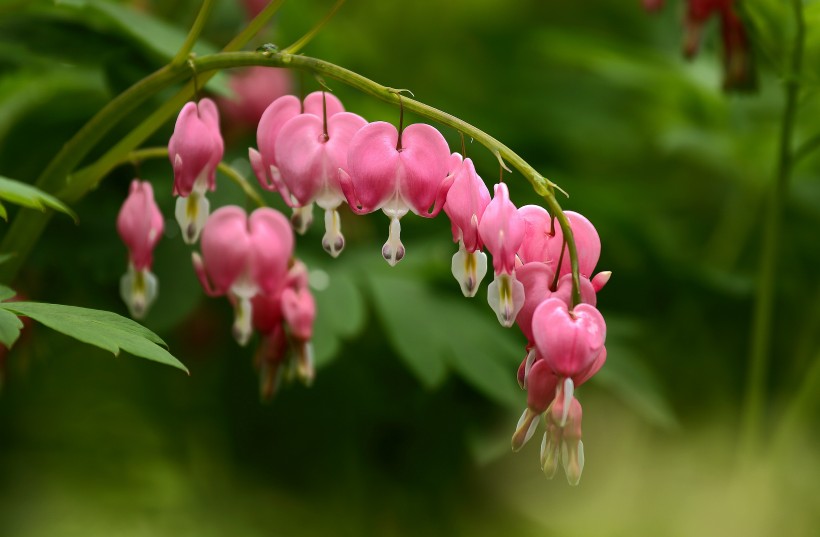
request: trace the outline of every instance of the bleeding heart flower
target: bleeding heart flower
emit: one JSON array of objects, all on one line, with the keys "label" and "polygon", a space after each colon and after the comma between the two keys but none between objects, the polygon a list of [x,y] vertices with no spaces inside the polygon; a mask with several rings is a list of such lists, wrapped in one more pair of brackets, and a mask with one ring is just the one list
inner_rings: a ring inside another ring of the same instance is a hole
[{"label": "bleeding heart flower", "polygon": [[182,230],[183,239],[189,244],[196,242],[209,213],[209,203],[205,195],[206,191],[215,189],[215,179],[216,169],[223,156],[224,146],[219,127],[219,116],[217,108],[212,100],[205,98],[196,103],[191,101],[185,105],[178,116],[173,134],[168,144],[169,158],[174,168],[174,195],[178,196],[175,213]]},{"label": "bleeding heart flower", "polygon": [[479,232],[479,223],[491,198],[486,185],[476,172],[472,161],[468,158],[463,160],[459,154],[455,153],[451,157],[451,170],[455,170],[453,183],[448,192],[443,209],[450,219],[454,243],[459,243],[459,249],[452,259],[452,273],[460,285],[464,296],[470,297],[474,296],[487,271],[487,256],[480,250],[483,246]]},{"label": "bleeding heart flower", "polygon": [[246,344],[251,334],[252,298],[258,294],[277,295],[286,280],[289,262],[293,252],[294,240],[290,226],[286,218],[279,212],[268,208],[257,209],[248,217],[242,208],[234,206],[226,206],[215,211],[208,220],[203,231],[202,244],[202,256],[193,253],[194,266],[204,290],[211,296],[228,295],[235,305],[234,335],[241,345]]},{"label": "bleeding heart flower", "polygon": [[223,98],[218,101],[229,126],[247,128],[257,126],[264,112],[275,99],[291,93],[292,85],[292,78],[288,69],[263,66],[255,66],[247,68],[240,69],[230,74],[229,85],[233,93],[232,98]]},{"label": "bleeding heart flower", "polygon": [[117,231],[129,250],[129,263],[127,273],[121,278],[120,285],[121,295],[133,317],[141,318],[145,315],[158,294],[158,280],[151,270],[153,259],[153,251],[164,230],[164,222],[163,217],[155,201],[151,184],[134,179],[131,184],[129,194],[120,210],[117,220]]},{"label": "bleeding heart flower", "polygon": [[292,199],[287,188],[283,183],[278,166],[277,142],[280,131],[288,121],[302,114],[309,114],[319,118],[325,117],[329,118],[344,111],[343,105],[335,96],[317,91],[306,96],[303,102],[291,95],[282,96],[269,105],[261,117],[257,131],[257,142],[259,150],[249,148],[249,157],[251,165],[261,186],[270,191],[278,191],[289,206],[295,206],[291,219],[294,229],[302,235],[307,229],[312,221],[312,203],[300,208],[298,201]]},{"label": "bleeding heart flower", "polygon": [[350,208],[358,214],[366,214],[381,209],[391,219],[389,237],[382,249],[382,255],[392,267],[405,256],[405,249],[400,240],[400,219],[409,211],[424,217],[435,217],[444,205],[453,178],[450,174],[450,153],[445,139],[434,127],[424,124],[409,125],[401,133],[391,124],[384,122],[375,122],[367,125],[356,133],[350,143],[347,169],[340,169],[339,175],[341,186]]},{"label": "bleeding heart flower", "polygon": [[506,183],[495,184],[493,200],[486,207],[479,225],[479,231],[481,239],[493,257],[495,277],[488,289],[488,301],[502,326],[509,327],[514,323],[517,315],[524,303],[524,289],[522,284],[516,280],[515,274],[516,254],[524,238],[524,223],[515,206],[510,200]]},{"label": "bleeding heart flower", "polygon": [[368,123],[356,114],[341,112],[329,117],[319,117],[307,113],[294,116],[283,125],[277,137],[276,148],[277,160],[284,200],[296,207],[307,207],[315,201],[325,212],[325,234],[322,241],[323,249],[336,258],[344,247],[344,238],[341,232],[338,208],[345,200],[338,178],[338,169],[347,167],[349,144],[355,133]]}]

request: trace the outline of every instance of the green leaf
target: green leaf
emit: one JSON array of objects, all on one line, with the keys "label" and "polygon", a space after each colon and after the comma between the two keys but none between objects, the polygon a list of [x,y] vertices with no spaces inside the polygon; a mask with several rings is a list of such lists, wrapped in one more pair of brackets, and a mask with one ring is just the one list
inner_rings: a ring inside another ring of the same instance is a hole
[{"label": "green leaf", "polygon": [[57,331],[81,341],[109,351],[118,356],[120,348],[134,355],[181,369],[187,373],[188,369],[164,348],[165,344],[156,334],[132,320],[111,312],[54,304],[27,302],[8,302],[0,304],[0,308],[21,315],[29,317]]},{"label": "green leaf", "polygon": [[23,326],[22,321],[15,314],[5,310],[0,309],[0,344],[4,345],[7,349],[11,349],[11,348],[20,335],[20,331]]},{"label": "green leaf", "polygon": [[[90,14],[108,29],[127,38],[164,63],[173,58],[184,42],[187,34],[187,28],[183,30],[149,14],[123,5],[110,2],[94,0],[74,1],[65,6],[82,14]],[[227,84],[227,78],[219,73],[211,79],[205,87],[221,95],[230,95],[231,91]],[[193,53],[200,55],[216,53],[218,48],[199,39],[193,49]],[[81,16],[79,21],[87,23],[90,16]]]},{"label": "green leaf", "polygon": [[56,198],[32,186],[25,183],[0,176],[0,198],[22,206],[39,210],[44,212],[48,207],[68,215],[77,223],[78,221],[77,215],[67,206],[62,202]]},{"label": "green leaf", "polygon": [[5,207],[1,202],[0,204],[0,216],[3,220],[8,221],[8,217],[6,208]]},{"label": "green leaf", "polygon": [[508,332],[495,322],[495,317],[483,301],[463,299],[449,294],[438,294],[422,282],[396,277],[370,275],[370,281],[378,314],[394,348],[425,386],[434,387],[445,379],[448,368],[452,369],[468,383],[487,397],[508,407],[518,409],[524,404],[524,398],[515,381],[517,365],[523,354],[523,341],[520,349]]},{"label": "green leaf", "polygon": [[15,254],[13,253],[6,253],[4,254],[0,254],[0,265],[4,263],[15,256]]},{"label": "green leaf", "polygon": [[12,289],[4,285],[0,285],[0,302],[7,300],[15,296],[16,292]]},{"label": "green leaf", "polygon": [[361,292],[345,269],[332,266],[326,268],[327,279],[326,285],[320,285],[320,289],[314,289],[313,293],[316,301],[317,309],[314,332],[315,363],[317,367],[322,367],[331,361],[337,353],[340,347],[342,338],[352,337],[360,332],[364,325],[365,317],[365,307]]}]

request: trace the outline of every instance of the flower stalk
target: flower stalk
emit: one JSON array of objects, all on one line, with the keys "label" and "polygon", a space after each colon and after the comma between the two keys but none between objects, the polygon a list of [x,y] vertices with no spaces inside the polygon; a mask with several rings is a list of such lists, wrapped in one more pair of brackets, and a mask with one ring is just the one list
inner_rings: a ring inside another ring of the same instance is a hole
[{"label": "flower stalk", "polygon": [[764,406],[765,386],[770,351],[775,288],[775,281],[783,212],[793,167],[797,156],[793,149],[794,130],[801,90],[800,81],[805,40],[805,25],[802,0],[791,0],[796,29],[789,70],[785,85],[785,105],[782,119],[775,181],[770,195],[761,251],[761,260],[751,332],[751,344],[741,426],[741,460],[748,461],[759,449]]}]

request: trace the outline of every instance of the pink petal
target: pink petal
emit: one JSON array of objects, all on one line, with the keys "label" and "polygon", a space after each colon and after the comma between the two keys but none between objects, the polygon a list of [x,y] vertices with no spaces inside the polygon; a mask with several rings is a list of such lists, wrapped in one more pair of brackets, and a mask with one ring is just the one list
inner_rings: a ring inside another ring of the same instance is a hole
[{"label": "pink petal", "polygon": [[259,208],[252,213],[248,222],[248,228],[251,239],[252,251],[249,270],[251,276],[263,293],[273,294],[283,286],[288,270],[288,265],[293,254],[294,238],[291,226],[287,218],[279,212],[269,208]]},{"label": "pink petal", "polygon": [[329,92],[316,91],[307,95],[304,99],[304,105],[302,113],[314,115],[322,119],[323,115],[323,98],[323,92],[326,100],[326,110],[328,118],[345,111],[344,107],[339,99],[333,94]]},{"label": "pink petal", "polygon": [[[454,175],[454,182],[447,195],[447,200],[444,209],[451,221],[453,227],[454,241],[462,240],[469,253],[481,248],[482,244],[478,230],[478,225],[491,198],[487,186],[476,172],[472,160],[468,158],[464,160]],[[459,232],[456,237],[456,228]]]},{"label": "pink petal", "polygon": [[[601,242],[596,229],[583,215],[572,211],[566,211],[565,214],[570,224],[577,248],[580,275],[590,278],[599,259],[601,250]],[[555,237],[551,239],[548,245],[549,255],[556,263],[560,256],[563,243],[563,234],[556,222],[555,231]],[[571,272],[570,257],[568,251],[565,251],[559,272],[563,275]]]},{"label": "pink petal", "polygon": [[548,407],[555,397],[559,379],[544,360],[538,360],[531,367],[527,380],[527,406],[534,412],[540,414],[546,411]]},{"label": "pink petal", "polygon": [[[284,124],[290,119],[300,114],[301,110],[301,104],[298,98],[291,95],[286,95],[277,99],[266,109],[261,118],[257,130],[257,144],[263,159],[264,169],[266,173],[270,165],[276,165],[275,145],[279,132]],[[259,177],[261,183],[263,178]]]},{"label": "pink petal", "polygon": [[539,352],[544,360],[559,377],[570,378],[585,372],[599,355],[605,342],[606,330],[605,322],[599,311],[589,304],[576,305],[571,314],[564,302],[557,298],[548,298],[535,310],[532,323],[535,342]]},{"label": "pink petal", "polygon": [[349,205],[362,213],[369,213],[378,209],[396,192],[399,179],[400,158],[396,148],[398,133],[394,125],[384,122],[373,122],[360,129],[353,137],[350,143],[347,168],[345,173],[349,179],[349,190],[345,188],[346,177],[340,173],[340,179]]},{"label": "pink petal", "polygon": [[[536,205],[527,205],[517,209],[524,222],[524,235],[521,246],[518,250],[518,255],[523,263],[538,262],[549,263],[554,270],[556,261],[551,261],[548,246],[555,238],[549,233],[552,229],[551,217],[544,208]],[[555,227],[558,227],[556,222]]]},{"label": "pink petal", "polygon": [[516,269],[516,279],[523,284],[525,297],[523,306],[516,318],[516,322],[530,344],[534,344],[532,321],[535,310],[541,303],[552,295],[550,288],[554,279],[554,274],[551,268],[545,263],[533,262],[524,265]]},{"label": "pink petal", "polygon": [[213,285],[213,291],[218,294],[225,294],[237,279],[246,270],[251,254],[251,244],[247,229],[247,217],[244,210],[236,206],[226,206],[218,209],[211,214],[202,232],[201,242],[202,260],[208,276]]},{"label": "pink petal", "polygon": [[[428,217],[436,216],[446,198],[446,192],[441,192],[442,184],[447,178],[450,165],[450,152],[446,141],[438,130],[428,124],[414,124],[406,127],[402,134],[402,148],[399,154],[405,172],[399,186],[401,195],[416,215]],[[444,198],[436,204],[437,198]]]},{"label": "pink petal", "polygon": [[364,119],[354,114],[343,112],[328,119],[328,137],[325,141],[323,130],[323,119],[309,114],[302,114],[291,119],[282,127],[277,142],[277,150],[279,169],[282,180],[300,205],[306,205],[312,202],[321,192],[326,191],[339,199],[333,207],[337,206],[343,196],[339,184],[337,170],[347,166],[348,146],[354,134],[367,123]]},{"label": "pink petal", "polygon": [[515,268],[516,252],[520,247],[524,237],[524,222],[513,203],[509,200],[509,194],[506,184],[500,183],[495,186],[495,196],[486,208],[479,225],[480,238],[493,256],[493,263],[496,274],[505,273],[511,274]]}]

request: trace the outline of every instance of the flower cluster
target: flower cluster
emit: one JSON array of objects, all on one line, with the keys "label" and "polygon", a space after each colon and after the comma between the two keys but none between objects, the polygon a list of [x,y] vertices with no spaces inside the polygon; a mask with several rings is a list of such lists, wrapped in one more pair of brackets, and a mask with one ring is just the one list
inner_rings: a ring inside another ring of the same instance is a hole
[{"label": "flower cluster", "polygon": [[[527,394],[527,405],[511,442],[517,451],[533,434],[542,415],[546,421],[541,460],[544,471],[552,477],[560,459],[571,484],[577,484],[584,465],[580,406],[574,390],[597,372],[606,360],[604,319],[595,306],[597,292],[608,282],[610,272],[593,274],[602,247],[596,230],[584,216],[571,212],[553,216],[540,206],[515,207],[505,183],[495,184],[492,195],[469,158],[451,152],[442,134],[431,125],[371,122],[347,111],[334,95],[317,91],[300,100],[290,95],[279,97],[266,108],[257,125],[257,149],[249,149],[250,164],[262,188],[278,193],[293,213],[290,218],[266,206],[251,213],[232,205],[211,211],[204,193],[215,188],[215,172],[224,152],[216,105],[208,99],[184,105],[167,149],[174,172],[174,194],[179,196],[176,214],[186,243],[200,242],[200,253],[193,253],[193,266],[207,295],[227,297],[235,311],[233,334],[241,346],[247,344],[255,331],[260,335],[255,361],[260,372],[262,396],[272,396],[282,377],[296,376],[309,385],[314,375],[311,343],[316,306],[309,288],[307,267],[294,256],[294,232],[303,233],[311,223],[314,203],[324,210],[323,250],[335,258],[345,249],[338,210],[345,204],[358,216],[380,210],[389,218],[388,237],[380,252],[392,267],[407,254],[400,237],[401,219],[409,213],[431,219],[443,210],[450,220],[453,239],[459,246],[452,259],[452,272],[465,296],[474,297],[489,267],[485,250],[491,254],[494,278],[488,287],[488,302],[502,326],[518,325],[527,340],[526,355],[517,375]],[[123,295],[133,315],[142,315],[156,295],[156,278],[150,273],[151,253],[164,228],[149,185],[135,180],[117,225],[130,251],[129,271],[123,279]],[[573,233],[579,279],[574,283],[568,244],[556,217]]]},{"label": "flower cluster", "polygon": [[[685,32],[683,50],[685,57],[692,60],[697,54],[701,45],[703,29],[712,17],[718,17],[723,48],[724,89],[728,91],[738,91],[751,90],[756,87],[756,76],[751,49],[744,24],[735,7],[735,0],[686,0],[686,8],[684,20],[684,28]],[[664,0],[643,0],[643,6],[648,11],[659,11],[663,6]]]}]

